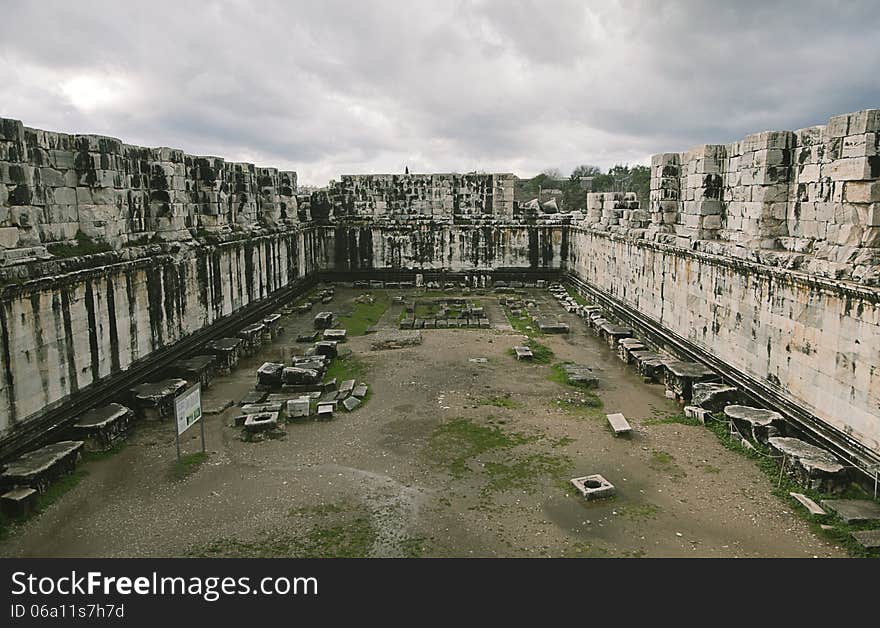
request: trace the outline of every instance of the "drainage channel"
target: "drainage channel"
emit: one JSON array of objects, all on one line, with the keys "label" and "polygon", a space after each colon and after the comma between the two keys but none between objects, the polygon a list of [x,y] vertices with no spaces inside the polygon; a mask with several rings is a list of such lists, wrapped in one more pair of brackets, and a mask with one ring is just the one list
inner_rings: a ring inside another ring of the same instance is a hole
[{"label": "drainage channel", "polygon": [[564,276],[564,281],[643,335],[645,339],[671,351],[680,357],[703,364],[719,373],[725,382],[738,387],[755,405],[764,405],[778,411],[798,429],[809,435],[829,449],[853,468],[864,474],[871,482],[875,480],[880,461],[877,455],[844,433],[830,426],[783,394],[774,390],[758,380],[730,366],[713,355],[699,348],[680,336],[666,329],[662,325],[625,304],[616,297],[597,287],[584,281],[571,272]]},{"label": "drainage channel", "polygon": [[47,411],[40,418],[28,421],[8,435],[0,443],[0,461],[5,461],[57,439],[72,423],[75,418],[92,408],[118,399],[120,391],[149,380],[150,376],[164,369],[193,351],[208,341],[234,333],[242,326],[260,319],[317,284],[317,275],[313,274],[305,278],[299,279],[270,296],[251,304],[197,332],[153,353],[141,363],[136,364],[121,372],[103,379],[97,383],[75,393],[56,407]]}]

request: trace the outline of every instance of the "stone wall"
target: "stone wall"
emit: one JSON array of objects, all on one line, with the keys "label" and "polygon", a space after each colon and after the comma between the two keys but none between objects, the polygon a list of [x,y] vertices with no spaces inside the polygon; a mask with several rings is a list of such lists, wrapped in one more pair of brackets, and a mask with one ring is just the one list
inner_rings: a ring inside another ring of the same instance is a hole
[{"label": "stone wall", "polygon": [[334,218],[353,217],[380,219],[395,219],[416,216],[426,216],[438,219],[444,218],[482,216],[489,215],[500,218],[513,218],[515,176],[511,174],[453,174],[342,175],[340,182],[332,182],[329,191],[329,200]]},{"label": "stone wall", "polygon": [[228,162],[221,158],[193,156],[172,148],[147,148],[128,145],[115,138],[49,132],[25,127],[20,121],[0,118],[0,265],[47,257],[46,245],[76,242],[77,235],[118,248],[131,243],[190,239],[202,232],[271,228],[297,223],[296,173],[242,163]]},{"label": "stone wall", "polygon": [[566,268],[572,273],[733,368],[757,380],[827,424],[880,455],[880,290],[851,283],[820,278],[799,272],[769,267],[745,260],[693,251],[652,241],[619,236],[590,228],[572,227]]},{"label": "stone wall", "polygon": [[428,270],[433,271],[464,272],[475,270],[502,270],[543,271],[561,268],[567,255],[568,231],[564,221],[529,224],[483,221],[460,225],[411,220],[407,221],[372,221],[359,224],[344,223],[323,229],[327,250],[332,252],[325,264],[325,269],[339,271]]},{"label": "stone wall", "polygon": [[[588,212],[581,224],[614,233],[807,272],[812,275],[841,279],[850,279],[869,285],[880,285],[880,110],[873,109],[832,117],[827,125],[791,131],[765,131],[728,144],[702,145],[685,152],[657,154],[652,159],[650,206],[644,210],[630,206],[621,195],[588,195]],[[623,210],[629,210],[629,222],[624,219]]]},{"label": "stone wall", "polygon": [[314,273],[327,254],[320,237],[312,230],[292,230],[282,234],[268,234],[211,245],[181,247],[173,254],[159,246],[145,248],[142,256],[127,260],[112,252],[98,257],[106,263],[3,288],[0,304],[0,436],[93,384],[150,357],[153,353],[289,285],[293,280]]}]

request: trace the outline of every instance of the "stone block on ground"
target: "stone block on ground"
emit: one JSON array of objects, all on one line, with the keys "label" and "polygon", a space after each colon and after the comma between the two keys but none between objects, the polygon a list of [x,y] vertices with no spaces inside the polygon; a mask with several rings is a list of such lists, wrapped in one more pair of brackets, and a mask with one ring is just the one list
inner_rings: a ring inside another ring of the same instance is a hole
[{"label": "stone block on ground", "polygon": [[106,406],[91,409],[75,420],[72,433],[77,440],[83,440],[86,451],[107,451],[127,436],[133,424],[135,417],[135,413],[127,407],[114,403]]},{"label": "stone block on ground", "polygon": [[20,487],[6,492],[0,496],[0,512],[6,516],[12,518],[23,517],[32,513],[36,508],[36,504],[38,493],[35,489],[26,487]]},{"label": "stone block on ground", "polygon": [[602,476],[598,474],[585,476],[571,479],[571,482],[580,493],[588,500],[607,498],[615,495],[615,487],[607,480]]},{"label": "stone block on ground", "polygon": [[851,534],[854,539],[865,549],[873,550],[880,549],[880,529],[872,529],[868,530],[854,531]]},{"label": "stone block on ground", "polygon": [[386,330],[376,334],[371,343],[371,349],[375,350],[398,349],[403,347],[420,345],[422,342],[421,332],[417,330],[405,331]]},{"label": "stone block on ground", "polygon": [[777,412],[770,410],[741,405],[729,405],[724,408],[724,415],[735,424],[740,431],[744,430],[751,433],[753,439],[767,444],[768,438],[775,435],[783,421],[782,415]]},{"label": "stone block on ground", "polygon": [[739,390],[735,387],[720,383],[710,382],[695,382],[692,386],[692,394],[691,401],[693,405],[702,407],[711,412],[722,412],[727,405],[738,404],[740,397]]},{"label": "stone block on ground", "polygon": [[827,509],[832,511],[843,520],[846,524],[859,524],[874,521],[880,521],[880,503],[869,500],[843,499],[830,499],[821,501],[821,505]]},{"label": "stone block on ground", "polygon": [[610,414],[605,414],[611,428],[616,436],[631,434],[632,428],[622,413],[614,413]]},{"label": "stone block on ground", "polygon": [[59,441],[29,452],[14,460],[7,465],[0,476],[0,487],[9,488],[27,487],[42,492],[57,479],[73,471],[78,461],[84,445],[83,441]]},{"label": "stone block on ground", "polygon": [[832,493],[844,490],[848,482],[844,467],[833,454],[826,450],[796,438],[786,437],[771,437],[767,440],[772,449],[784,456],[785,469],[799,485],[807,487],[820,492]]}]

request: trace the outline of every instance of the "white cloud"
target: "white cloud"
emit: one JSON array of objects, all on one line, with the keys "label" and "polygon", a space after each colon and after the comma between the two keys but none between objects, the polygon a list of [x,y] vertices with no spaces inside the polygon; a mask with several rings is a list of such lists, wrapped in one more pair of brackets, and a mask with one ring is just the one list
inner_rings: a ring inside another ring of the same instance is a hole
[{"label": "white cloud", "polygon": [[10,25],[0,43],[0,114],[45,129],[113,135],[133,144],[178,146],[195,154],[210,154],[298,170],[302,182],[320,184],[347,172],[483,170],[512,171],[525,177],[549,167],[644,161],[653,152],[684,149],[701,142],[725,142],[765,128],[795,128],[823,122],[831,115],[880,105],[880,84],[876,80],[880,16],[875,3],[791,2],[532,1],[497,0],[267,2],[219,1],[198,4],[157,0],[147,4],[90,1],[25,3],[0,0],[0,10]]}]

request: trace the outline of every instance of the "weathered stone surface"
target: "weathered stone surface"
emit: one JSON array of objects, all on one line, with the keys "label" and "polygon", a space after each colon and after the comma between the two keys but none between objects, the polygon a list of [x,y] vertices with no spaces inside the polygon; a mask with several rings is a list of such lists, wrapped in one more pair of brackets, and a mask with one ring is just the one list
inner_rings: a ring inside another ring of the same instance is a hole
[{"label": "weathered stone surface", "polygon": [[349,396],[343,400],[342,404],[349,413],[354,410],[362,404],[361,400],[354,396]]},{"label": "weathered stone surface", "polygon": [[866,549],[876,549],[880,548],[880,529],[873,529],[869,530],[854,531],[850,534],[860,545]]},{"label": "weathered stone surface", "polygon": [[525,346],[514,346],[513,349],[517,360],[522,360],[531,361],[534,357],[533,353],[529,347]]},{"label": "weathered stone surface", "polygon": [[25,454],[7,465],[0,476],[0,487],[30,487],[42,493],[50,484],[63,475],[70,473],[74,469],[84,445],[83,441],[60,441],[45,446]]},{"label": "weathered stone surface", "polygon": [[613,431],[616,436],[623,435],[627,435],[631,433],[632,429],[630,425],[622,413],[614,413],[605,415]]},{"label": "weathered stone surface", "polygon": [[396,349],[411,346],[420,345],[422,342],[421,332],[416,330],[408,331],[397,331],[389,330],[380,332],[372,339],[371,346],[372,350],[377,350]]},{"label": "weathered stone surface", "polygon": [[692,395],[691,400],[693,405],[702,407],[712,412],[722,412],[727,405],[735,405],[739,401],[740,395],[738,389],[735,387],[719,383],[709,382],[695,382],[692,386]]},{"label": "weathered stone surface", "polygon": [[132,396],[134,409],[139,418],[151,420],[162,420],[174,417],[174,401],[176,396],[188,387],[188,381],[177,378],[170,378],[158,382],[144,383],[133,387],[130,391]]},{"label": "weathered stone surface", "polygon": [[807,509],[810,514],[819,516],[823,516],[827,514],[825,510],[823,509],[814,501],[802,493],[790,492],[790,496],[796,500]]},{"label": "weathered stone surface", "polygon": [[880,521],[880,503],[874,501],[849,499],[830,499],[821,501],[822,506],[832,511],[843,520],[846,524],[855,524],[864,523],[872,521]]},{"label": "weathered stone surface", "polygon": [[571,479],[571,482],[580,493],[588,500],[601,499],[611,497],[615,494],[615,487],[607,480],[602,476],[598,474],[585,476]]},{"label": "weathered stone surface", "polygon": [[109,405],[92,409],[82,415],[74,422],[73,433],[76,438],[84,442],[85,449],[92,451],[105,451],[110,449],[118,442],[124,439],[130,431],[135,418],[134,412],[128,408],[119,404],[109,404]]}]

